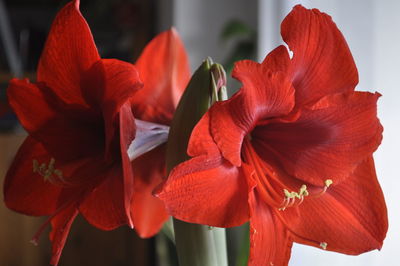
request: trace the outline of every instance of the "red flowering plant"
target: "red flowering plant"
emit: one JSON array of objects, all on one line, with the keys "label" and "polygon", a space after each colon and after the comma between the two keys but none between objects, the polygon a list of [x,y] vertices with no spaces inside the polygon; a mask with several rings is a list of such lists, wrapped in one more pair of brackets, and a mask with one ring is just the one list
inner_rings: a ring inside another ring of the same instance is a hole
[{"label": "red flowering plant", "polygon": [[113,59],[101,59],[99,55],[89,28],[79,9],[79,0],[68,3],[58,14],[52,26],[38,66],[36,83],[17,79],[11,81],[7,92],[10,105],[29,135],[20,148],[6,176],[4,187],[4,201],[9,208],[28,215],[41,216],[46,215],[50,216],[34,237],[35,243],[45,227],[51,222],[52,259],[51,264],[57,265],[71,225],[76,216],[81,213],[90,224],[104,230],[110,230],[125,224],[135,228],[140,236],[149,237],[157,233],[168,216],[161,201],[151,195],[154,186],[161,182],[165,174],[165,143],[168,132],[168,125],[172,118],[175,107],[190,77],[187,56],[182,43],[174,29],[163,33],[149,43],[135,65]]},{"label": "red flowering plant", "polygon": [[314,9],[309,10],[297,5],[283,22],[281,28],[282,37],[293,54],[292,58],[285,46],[279,46],[269,54],[261,64],[247,60],[237,62],[232,75],[244,85],[230,100],[215,103],[195,127],[192,133],[187,151],[192,158],[174,168],[161,188],[156,191],[156,195],[163,200],[169,213],[180,220],[220,227],[233,227],[250,221],[250,250],[249,265],[288,265],[292,243],[296,242],[348,254],[358,254],[381,247],[387,231],[387,215],[385,201],[376,177],[372,153],[376,150],[382,139],[382,127],[376,115],[376,103],[380,94],[353,90],[358,82],[357,69],[345,40],[329,16]]}]

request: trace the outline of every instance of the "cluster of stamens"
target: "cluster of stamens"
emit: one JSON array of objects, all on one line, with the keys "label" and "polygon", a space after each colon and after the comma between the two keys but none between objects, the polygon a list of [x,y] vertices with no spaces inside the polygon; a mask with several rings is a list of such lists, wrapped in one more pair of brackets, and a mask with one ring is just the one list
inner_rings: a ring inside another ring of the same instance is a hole
[{"label": "cluster of stamens", "polygon": [[[284,199],[282,203],[282,206],[278,209],[284,211],[286,208],[294,206],[296,203],[296,206],[300,205],[304,200],[304,197],[309,196],[310,194],[305,184],[303,184],[300,188],[298,192],[292,191],[291,192],[286,189],[283,189],[284,195]],[[323,188],[319,193],[311,195],[314,197],[317,197],[325,193],[328,188],[333,182],[331,179],[327,179],[324,183],[325,184]]]},{"label": "cluster of stamens", "polygon": [[51,158],[49,163],[48,164],[44,163],[39,164],[38,160],[33,160],[33,173],[37,173],[43,177],[44,181],[48,181],[53,183],[55,181],[54,177],[59,179],[59,180],[63,181],[63,175],[61,170],[55,168],[55,159]]}]

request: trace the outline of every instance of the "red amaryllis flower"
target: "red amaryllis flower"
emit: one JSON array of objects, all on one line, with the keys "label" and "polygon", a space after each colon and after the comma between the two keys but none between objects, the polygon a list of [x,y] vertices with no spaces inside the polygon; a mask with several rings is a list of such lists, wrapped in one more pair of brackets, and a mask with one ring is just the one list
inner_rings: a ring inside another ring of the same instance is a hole
[{"label": "red amaryllis flower", "polygon": [[[150,198],[153,185],[161,180],[164,173],[163,147],[156,147],[165,140],[168,129],[165,125],[169,122],[177,102],[189,78],[187,58],[182,44],[174,30],[162,33],[147,46],[136,66],[114,59],[100,59],[89,28],[79,10],[79,1],[73,1],[65,6],[58,14],[53,24],[38,66],[37,83],[15,79],[11,81],[8,90],[9,103],[29,135],[19,150],[6,176],[4,187],[4,198],[7,206],[16,211],[35,216],[49,215],[50,217],[34,237],[34,243],[47,224],[51,223],[53,228],[49,236],[53,244],[51,264],[57,265],[73,219],[80,213],[93,225],[104,230],[110,230],[125,224],[135,228],[141,236],[150,236],[158,231],[167,216],[160,200]],[[142,71],[140,80],[138,70]]]},{"label": "red amaryllis flower", "polygon": [[194,158],[177,166],[157,194],[164,202],[170,214],[185,221],[223,227],[236,226],[250,220],[250,252],[249,265],[288,265],[292,243],[296,242],[348,254],[357,254],[381,247],[387,228],[387,216],[384,198],[376,177],[372,154],[381,142],[382,128],[376,115],[376,104],[379,94],[353,91],[359,77],[351,54],[343,37],[329,16],[316,10],[307,10],[297,5],[283,22],[281,28],[283,39],[294,53],[291,59],[285,46],[281,46],[272,51],[261,64],[250,61],[241,61],[235,65],[233,76],[243,83],[242,89],[227,101],[216,103],[203,117],[193,131],[187,152]]}]

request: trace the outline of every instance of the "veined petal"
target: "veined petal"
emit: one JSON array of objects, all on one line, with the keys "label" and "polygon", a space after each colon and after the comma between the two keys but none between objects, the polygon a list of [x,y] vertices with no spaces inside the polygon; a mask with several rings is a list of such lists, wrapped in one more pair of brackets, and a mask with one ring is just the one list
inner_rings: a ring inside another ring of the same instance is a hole
[{"label": "veined petal", "polygon": [[193,129],[190,137],[188,145],[187,154],[192,157],[203,155],[216,156],[220,154],[218,147],[214,141],[211,135],[210,128],[210,112],[206,112],[200,120]]},{"label": "veined petal", "polygon": [[358,73],[351,53],[344,38],[330,17],[316,9],[308,10],[298,4],[289,14],[282,23],[281,28],[281,32],[283,39],[288,45],[293,54],[291,62],[292,65],[289,74],[292,78],[293,85],[296,90],[296,105],[300,105],[317,100],[323,96],[335,93],[349,92],[353,91],[358,82]]},{"label": "veined petal", "polygon": [[169,124],[179,100],[190,78],[190,70],[188,62],[188,57],[183,44],[175,28],[162,33],[157,36],[147,45],[136,63],[136,65],[139,70],[140,76],[144,83],[144,88],[138,92],[132,100],[132,104],[134,111],[136,117],[142,120],[164,124]]},{"label": "veined petal", "polygon": [[44,82],[48,87],[52,88],[57,95],[67,103],[74,104],[85,104],[80,87],[82,76],[96,61],[100,59],[89,27],[79,11],[79,0],[75,0],[67,4],[57,15],[53,23],[41,57],[39,62],[37,78],[38,82]]},{"label": "veined petal", "polygon": [[137,92],[137,90],[142,88],[143,84],[140,79],[138,70],[134,65],[126,62],[115,59],[100,59],[86,72],[82,83],[84,92],[82,92],[87,102],[96,107],[101,108],[103,112],[110,113],[109,117],[112,118],[118,113],[120,107],[124,103]]},{"label": "veined petal", "polygon": [[13,110],[17,115],[20,122],[29,133],[33,133],[42,127],[47,121],[52,119],[58,114],[60,103],[53,93],[39,84],[30,83],[28,79],[20,80],[15,78],[10,81],[7,91],[8,101]]},{"label": "veined petal", "polygon": [[50,233],[50,239],[52,243],[52,255],[50,263],[52,265],[57,266],[68,235],[72,224],[75,218],[78,214],[78,210],[75,206],[71,206],[66,208],[55,216],[51,221],[52,226],[52,230]]},{"label": "veined petal", "polygon": [[130,144],[134,138],[136,129],[135,126],[135,120],[133,116],[131,107],[129,101],[122,105],[119,114],[120,140],[120,152],[122,161],[123,177],[123,191],[120,192],[124,194],[124,207],[128,225],[133,228],[134,224],[133,219],[131,215],[131,204],[133,200],[134,194],[134,187],[133,172],[131,164],[128,153],[128,149]]},{"label": "veined petal", "polygon": [[37,131],[31,134],[34,138],[38,139],[53,156],[58,159],[66,162],[97,155],[104,152],[104,138],[100,120],[94,119],[83,111],[71,110],[70,112],[60,113],[55,118],[48,121]]},{"label": "veined petal", "polygon": [[302,180],[317,186],[323,186],[325,179],[332,179],[334,183],[340,182],[347,177],[359,163],[374,152],[382,140],[382,128],[376,115],[376,102],[380,95],[366,92],[351,92],[351,93],[326,96],[315,104],[301,110],[300,116],[296,121],[285,123],[272,123],[257,127],[252,133],[254,146],[257,151],[264,160],[278,167],[283,167],[290,174]]},{"label": "veined petal", "polygon": [[132,165],[134,176],[134,195],[131,207],[131,211],[134,221],[135,228],[138,234],[143,238],[150,237],[158,233],[162,226],[169,216],[166,211],[163,203],[160,199],[153,196],[153,190],[166,178],[165,167],[165,153],[166,145],[164,144],[144,154],[133,161]]},{"label": "veined petal", "polygon": [[[268,67],[249,60],[244,60],[236,63],[233,71],[232,76],[242,82],[243,86],[238,94],[242,94],[246,96],[242,101],[248,116],[250,117],[254,116],[260,119],[264,119],[284,115],[291,111],[294,105],[294,89],[291,85],[290,81],[286,79],[284,73],[274,73]],[[235,115],[237,116],[242,111],[236,111]]]},{"label": "veined petal", "polygon": [[369,251],[375,249],[380,249],[383,243],[388,227],[387,212],[383,194],[376,177],[372,156],[360,164],[350,176],[338,185],[332,184],[325,193],[318,197],[314,197],[308,196],[300,206],[294,208],[292,207],[280,212],[284,221],[292,232],[296,235],[295,241],[306,244],[325,248],[329,250],[354,255]]},{"label": "veined petal", "polygon": [[232,75],[243,83],[243,88],[230,99],[226,101],[214,104],[209,111],[210,119],[210,130],[214,140],[217,144],[224,157],[236,166],[240,166],[241,162],[240,153],[243,139],[255,126],[257,122],[270,118],[287,114],[291,111],[294,105],[294,90],[290,83],[285,77],[283,73],[271,73],[269,69],[257,63],[250,61],[241,61],[236,64]]},{"label": "veined petal", "polygon": [[289,69],[291,62],[289,55],[288,49],[283,45],[280,45],[269,53],[261,64],[265,67],[269,69],[273,72],[281,71],[286,73]]},{"label": "veined petal", "polygon": [[166,182],[160,190],[156,191],[156,196],[160,198],[164,203],[169,214],[181,220],[189,222],[221,227],[229,227],[241,225],[249,219],[249,213],[247,201],[248,187],[246,180],[241,168],[234,167],[227,161],[220,157],[212,157],[203,155],[180,164],[172,170]]},{"label": "veined petal", "polygon": [[251,266],[277,265],[281,266],[288,265],[291,252],[292,242],[290,234],[271,208],[263,202],[257,193],[256,189],[249,193],[249,203],[251,215],[250,222],[250,252],[248,265]]},{"label": "veined petal", "polygon": [[[51,160],[51,156],[39,142],[28,136],[20,148],[14,160],[7,173],[4,184],[4,201],[8,208],[29,215],[49,215],[59,208],[59,203],[58,199],[62,191],[62,187],[55,185],[49,180],[45,180],[45,178],[37,172],[34,171],[33,162],[35,160],[40,164],[44,163],[48,164]],[[55,167],[59,168],[58,162],[56,162]]]},{"label": "veined petal", "polygon": [[94,133],[102,129],[102,121],[91,110],[79,105],[68,105],[55,95],[53,91],[42,83],[34,84],[26,80],[13,79],[10,83],[7,91],[9,103],[17,115],[21,123],[28,132],[36,139],[42,143],[49,152],[59,160],[67,161],[98,153],[103,147],[103,140],[102,136]]},{"label": "veined petal", "polygon": [[136,67],[129,63],[114,59],[101,59],[95,63],[89,71],[85,75],[84,81],[82,83],[84,96],[88,103],[97,110],[101,110],[104,120],[106,157],[114,157],[119,151],[111,149],[119,148],[116,142],[119,137],[114,135],[119,131],[117,120],[117,114],[120,110],[121,106],[131,98],[143,85],[139,78],[139,74]]},{"label": "veined petal", "polygon": [[92,191],[88,193],[88,194],[79,206],[79,210],[88,222],[99,229],[106,230],[111,230],[127,223],[126,218],[124,204],[122,169],[117,167],[113,167],[103,174],[104,177],[97,176],[98,179],[102,179],[104,180],[94,187]]}]

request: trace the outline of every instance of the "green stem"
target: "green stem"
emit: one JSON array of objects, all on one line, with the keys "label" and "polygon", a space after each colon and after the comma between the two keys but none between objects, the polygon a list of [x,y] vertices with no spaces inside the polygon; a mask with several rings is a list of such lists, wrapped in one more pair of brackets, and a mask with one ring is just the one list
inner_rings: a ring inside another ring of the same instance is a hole
[{"label": "green stem", "polygon": [[210,230],[213,232],[216,255],[217,255],[218,266],[228,266],[227,249],[226,236],[226,232],[225,228],[221,228],[215,227]]},{"label": "green stem", "polygon": [[219,266],[217,260],[217,256],[215,247],[214,236],[213,232],[209,228],[208,226],[187,223],[174,218],[174,225],[176,246],[178,254],[178,258],[180,266]]},{"label": "green stem", "polygon": [[[213,102],[219,99],[219,93],[216,87],[216,81],[220,78],[224,78],[224,73],[222,67],[214,65],[211,59],[206,59],[193,75],[179,103],[171,125],[167,146],[166,166],[168,174],[174,167],[180,163],[190,159],[186,152],[190,136],[194,127]],[[180,266],[227,266],[226,245],[224,229],[212,229],[208,226],[187,223],[174,218],[175,242]]]}]

